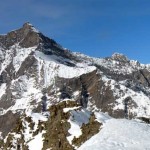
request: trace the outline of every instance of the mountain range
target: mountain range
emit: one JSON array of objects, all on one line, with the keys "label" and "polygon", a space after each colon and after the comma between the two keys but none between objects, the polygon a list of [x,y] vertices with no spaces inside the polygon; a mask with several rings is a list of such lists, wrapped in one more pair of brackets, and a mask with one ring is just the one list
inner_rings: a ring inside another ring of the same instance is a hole
[{"label": "mountain range", "polygon": [[111,57],[101,58],[95,58],[79,53],[70,51],[69,49],[64,48],[54,40],[45,36],[32,25],[27,22],[20,29],[14,30],[4,35],[0,35],[0,149],[3,150],[92,150],[120,150],[148,150],[150,146],[149,142],[150,132],[150,64],[141,64],[137,61],[128,59],[124,54],[114,53]]}]

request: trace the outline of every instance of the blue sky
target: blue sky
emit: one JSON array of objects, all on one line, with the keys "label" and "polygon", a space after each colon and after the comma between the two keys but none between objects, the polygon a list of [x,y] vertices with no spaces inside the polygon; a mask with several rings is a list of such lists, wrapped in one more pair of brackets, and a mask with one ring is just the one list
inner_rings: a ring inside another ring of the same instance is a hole
[{"label": "blue sky", "polygon": [[64,47],[68,48],[73,51],[77,51],[92,56],[96,57],[100,57],[111,56],[115,52],[122,53],[126,55],[131,59],[138,60],[143,63],[150,63],[150,0],[5,0],[0,2],[0,34],[4,34],[11,30],[19,28],[23,25],[23,23],[28,21],[46,35],[54,39]]}]

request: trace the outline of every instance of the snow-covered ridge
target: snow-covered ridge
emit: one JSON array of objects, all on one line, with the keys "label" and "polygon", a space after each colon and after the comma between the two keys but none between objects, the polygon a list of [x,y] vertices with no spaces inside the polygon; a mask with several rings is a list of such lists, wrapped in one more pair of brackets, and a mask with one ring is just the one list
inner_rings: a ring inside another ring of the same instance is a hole
[{"label": "snow-covered ridge", "polygon": [[92,57],[85,55],[81,53],[78,53],[74,52],[73,55],[77,56],[79,58],[84,62],[85,62],[90,65],[96,65],[101,66],[110,70],[111,71],[116,72],[118,74],[130,74],[135,71],[142,69],[148,69],[146,70],[150,71],[150,64],[144,64],[140,63],[136,60],[130,60],[126,57],[128,56],[122,55],[124,54],[115,53],[110,57],[104,58],[100,58]]},{"label": "snow-covered ridge", "polygon": [[[66,59],[65,59],[60,56],[60,57],[55,55],[51,55],[49,56],[45,55],[41,52],[37,51],[35,54],[36,58],[40,60],[38,61],[43,61],[44,65],[50,68],[51,65],[51,69],[46,68],[45,70],[49,70],[49,73],[47,74],[50,74],[50,71],[55,72],[55,75],[59,77],[66,78],[72,78],[82,76],[80,75],[85,74],[93,71],[96,70],[96,67],[92,66],[84,65],[80,66],[78,63],[75,67],[66,66],[65,64],[62,64],[61,65],[60,60],[64,62],[65,63],[66,61]],[[69,61],[68,59],[67,61]],[[73,61],[72,63],[74,63]]]},{"label": "snow-covered ridge", "polygon": [[105,123],[103,127],[98,134],[94,136],[83,144],[78,150],[99,150],[100,148],[104,150],[120,150],[118,149],[127,150],[148,150],[150,147],[149,139],[150,133],[150,126],[146,124],[138,122],[139,121],[120,119],[110,119]]}]

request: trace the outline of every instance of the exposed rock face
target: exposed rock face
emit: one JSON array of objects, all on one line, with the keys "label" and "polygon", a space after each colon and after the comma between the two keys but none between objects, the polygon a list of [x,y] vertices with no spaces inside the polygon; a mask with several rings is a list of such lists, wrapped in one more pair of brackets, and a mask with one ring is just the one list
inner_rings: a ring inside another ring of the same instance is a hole
[{"label": "exposed rock face", "polygon": [[68,131],[70,127],[70,125],[67,121],[69,118],[69,113],[65,113],[64,114],[63,109],[67,107],[72,107],[76,106],[76,103],[74,102],[63,102],[57,105],[53,105],[55,106],[50,107],[50,114],[51,114],[49,122],[48,121],[46,125],[47,131],[45,135],[44,135],[45,137],[44,146],[42,150],[47,150],[45,149],[52,148],[54,150],[61,150],[65,149],[68,150],[72,150],[74,149],[69,143],[66,137],[69,135]]},{"label": "exposed rock face", "polygon": [[39,42],[39,37],[37,32],[34,32],[34,28],[31,24],[27,23],[25,23],[22,28],[14,31],[9,32],[7,35],[1,35],[0,38],[0,42],[2,46],[6,49],[7,49],[14,45],[15,44],[19,43],[20,46],[24,47],[28,48],[26,47],[31,47],[36,46]]},{"label": "exposed rock face", "polygon": [[1,124],[0,129],[2,132],[3,130],[2,135],[4,138],[12,129],[16,127],[16,123],[19,118],[19,114],[15,113],[17,114],[14,114],[10,111],[9,111],[4,115],[0,116],[0,122]]}]

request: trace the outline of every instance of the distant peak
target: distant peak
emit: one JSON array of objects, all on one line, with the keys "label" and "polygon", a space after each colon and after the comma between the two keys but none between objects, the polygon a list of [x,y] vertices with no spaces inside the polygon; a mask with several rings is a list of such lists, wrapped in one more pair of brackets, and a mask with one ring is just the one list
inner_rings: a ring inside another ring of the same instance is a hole
[{"label": "distant peak", "polygon": [[119,61],[129,61],[129,59],[124,55],[120,53],[115,53],[110,57],[113,59]]}]

